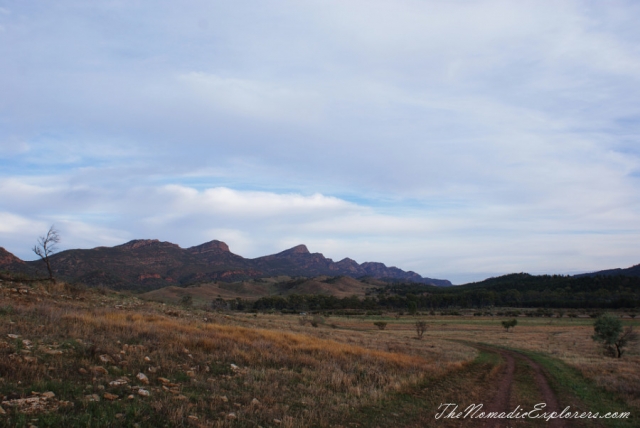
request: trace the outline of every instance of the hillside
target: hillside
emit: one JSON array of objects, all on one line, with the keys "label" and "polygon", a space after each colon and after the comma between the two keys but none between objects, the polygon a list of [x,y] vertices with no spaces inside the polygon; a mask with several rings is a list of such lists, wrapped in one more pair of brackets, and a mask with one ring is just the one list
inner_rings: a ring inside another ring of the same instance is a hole
[{"label": "hillside", "polygon": [[[113,289],[150,291],[169,286],[182,286],[201,283],[246,281],[252,279],[285,276],[293,277],[344,276],[355,278],[366,277],[391,281],[413,282],[446,286],[451,285],[450,281],[425,278],[415,273],[373,262],[358,263],[348,258],[335,262],[319,253],[311,253],[303,244],[276,254],[250,259],[232,253],[226,243],[216,240],[184,249],[173,243],[156,240],[134,240],[118,246],[68,250],[52,255],[51,262],[55,275],[64,279],[93,286],[105,286]],[[41,261],[23,262],[6,251],[4,266],[0,264],[0,269],[23,271],[28,268],[35,271],[44,269]]]},{"label": "hillside", "polygon": [[339,299],[354,296],[362,298],[377,286],[346,276],[331,277],[323,276],[311,278],[293,278],[281,276],[279,277],[254,279],[236,282],[216,282],[184,287],[170,286],[145,293],[139,296],[144,299],[162,302],[173,303],[180,302],[184,296],[190,296],[194,303],[208,304],[212,301],[221,298],[226,300],[238,298],[251,301],[261,298],[272,296],[313,295],[331,296]]},{"label": "hillside", "polygon": [[576,277],[588,276],[592,277],[597,276],[621,276],[636,277],[640,277],[640,264],[627,268],[618,268],[599,271],[577,275]]}]

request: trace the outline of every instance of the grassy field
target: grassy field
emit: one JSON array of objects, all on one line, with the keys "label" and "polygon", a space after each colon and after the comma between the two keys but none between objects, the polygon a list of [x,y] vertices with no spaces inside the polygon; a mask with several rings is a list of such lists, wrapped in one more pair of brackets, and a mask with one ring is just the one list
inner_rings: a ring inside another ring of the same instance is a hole
[{"label": "grassy field", "polygon": [[[421,316],[365,316],[308,318],[292,315],[212,311],[142,300],[134,296],[107,291],[75,289],[64,284],[21,284],[5,282],[0,285],[0,426],[74,427],[237,426],[287,427],[328,426],[469,426],[473,420],[435,419],[440,404],[449,402],[464,405],[486,402],[498,392],[505,365],[505,350],[518,351],[543,367],[550,384],[561,403],[587,411],[630,411],[632,418],[623,420],[598,420],[597,425],[581,422],[569,426],[638,426],[640,403],[640,353],[636,344],[621,360],[604,357],[600,349],[591,339],[593,319],[519,318],[516,328],[506,333],[499,317]],[[517,359],[509,405],[530,408],[542,399],[533,385],[534,368],[522,359]],[[428,323],[423,339],[416,338],[415,321],[420,319]],[[516,421],[510,426],[544,426],[541,420]],[[373,324],[379,321],[388,323],[382,331]]]}]

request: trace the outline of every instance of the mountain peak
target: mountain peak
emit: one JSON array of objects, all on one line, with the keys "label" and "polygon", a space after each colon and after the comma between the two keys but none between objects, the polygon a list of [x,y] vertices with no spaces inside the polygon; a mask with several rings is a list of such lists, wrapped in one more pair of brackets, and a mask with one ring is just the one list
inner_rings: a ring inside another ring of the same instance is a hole
[{"label": "mountain peak", "polygon": [[230,252],[228,245],[224,242],[216,240],[214,240],[195,246],[191,247],[187,249],[190,253],[195,254],[200,254],[214,252],[212,253],[217,253]]},{"label": "mountain peak", "polygon": [[302,244],[301,244],[279,253],[275,256],[287,256],[294,255],[311,254],[306,246],[307,245]]},{"label": "mountain peak", "polygon": [[308,254],[310,253],[306,245],[302,244],[294,247],[289,250],[290,252],[298,254]]},{"label": "mountain peak", "polygon": [[157,239],[137,239],[128,242],[117,247],[125,249],[132,250],[144,247],[153,246],[171,246],[178,247],[178,245],[168,242],[162,242]]},{"label": "mountain peak", "polygon": [[2,247],[0,247],[0,266],[8,266],[14,264],[24,264],[24,261],[23,261]]}]

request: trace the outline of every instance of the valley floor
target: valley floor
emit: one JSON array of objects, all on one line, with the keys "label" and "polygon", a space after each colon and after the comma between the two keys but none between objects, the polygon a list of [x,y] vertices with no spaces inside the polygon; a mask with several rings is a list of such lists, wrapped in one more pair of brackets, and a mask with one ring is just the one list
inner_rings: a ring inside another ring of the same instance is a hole
[{"label": "valley floor", "polygon": [[[550,426],[640,426],[640,352],[636,344],[622,359],[605,358],[591,338],[593,319],[519,318],[516,328],[507,333],[497,317],[387,316],[319,317],[294,315],[210,311],[141,300],[135,296],[107,291],[78,289],[65,284],[0,282],[0,426],[137,427],[225,426],[272,427],[511,426],[548,426],[543,419],[496,420],[469,417],[453,417],[444,403],[458,404],[459,412],[471,405],[483,404],[485,410],[506,411],[517,409],[532,410],[537,403],[546,403],[548,409],[599,412],[629,412],[629,419],[555,419]],[[424,336],[418,339],[414,323],[423,319],[427,326]],[[387,322],[381,330],[373,322]]]}]

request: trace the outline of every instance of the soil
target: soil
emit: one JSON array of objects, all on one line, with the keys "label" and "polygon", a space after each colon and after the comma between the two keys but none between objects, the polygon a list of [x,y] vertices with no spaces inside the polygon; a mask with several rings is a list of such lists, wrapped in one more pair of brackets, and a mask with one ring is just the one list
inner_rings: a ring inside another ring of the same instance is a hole
[{"label": "soil", "polygon": [[[510,398],[516,371],[516,359],[521,360],[531,367],[534,373],[534,380],[542,400],[546,405],[544,412],[546,413],[555,412],[560,413],[562,409],[559,404],[557,397],[549,385],[544,369],[537,363],[526,356],[518,352],[506,350],[489,349],[482,347],[477,348],[483,349],[499,353],[505,361],[505,366],[498,385],[498,391],[490,403],[487,407],[488,411],[508,412],[514,409],[510,407]],[[507,420],[490,420],[485,423],[484,427],[489,428],[498,428],[509,427],[514,424]],[[568,427],[566,421],[559,419],[550,419],[546,426],[550,428],[563,428]]]}]

